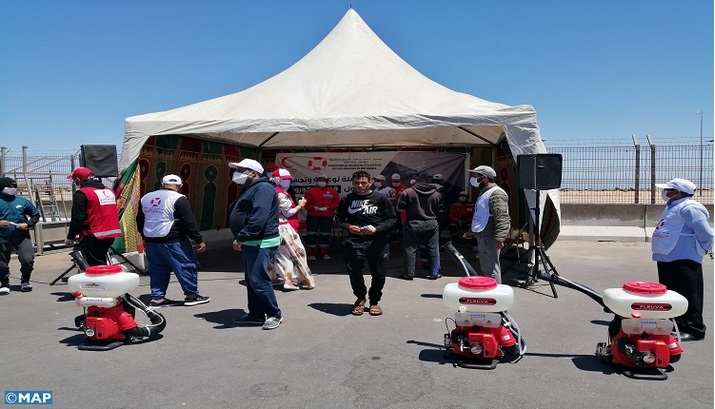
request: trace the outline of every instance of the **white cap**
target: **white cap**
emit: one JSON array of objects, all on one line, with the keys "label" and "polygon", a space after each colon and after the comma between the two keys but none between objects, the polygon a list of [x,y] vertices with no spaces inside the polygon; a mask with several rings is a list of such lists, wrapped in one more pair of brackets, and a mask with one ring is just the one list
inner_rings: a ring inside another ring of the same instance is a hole
[{"label": "white cap", "polygon": [[672,189],[688,194],[693,195],[697,187],[694,183],[688,180],[679,178],[675,178],[670,181],[664,184],[655,184],[656,187],[660,189]]},{"label": "white cap", "polygon": [[461,191],[460,193],[459,191],[459,196],[463,196],[467,197],[468,195],[469,194],[465,191]]},{"label": "white cap", "polygon": [[228,163],[230,168],[239,169],[247,169],[252,170],[262,175],[264,171],[264,169],[260,163],[252,159],[244,159],[237,163],[233,162]]},{"label": "white cap", "polygon": [[391,180],[396,180],[401,181],[401,176],[397,173],[395,173],[391,176]]},{"label": "white cap", "polygon": [[182,185],[182,181],[180,177],[176,175],[172,174],[171,174],[164,176],[162,179],[162,185]]},{"label": "white cap", "polygon": [[496,178],[496,173],[494,169],[490,167],[485,165],[481,165],[469,171],[469,172],[476,173],[480,174],[487,177],[491,179]]},{"label": "white cap", "polygon": [[374,177],[374,180],[379,181],[385,181],[386,179],[384,175],[379,174]]},{"label": "white cap", "polygon": [[316,180],[319,179],[325,179],[327,181],[328,178],[326,174],[321,174],[317,176]]}]

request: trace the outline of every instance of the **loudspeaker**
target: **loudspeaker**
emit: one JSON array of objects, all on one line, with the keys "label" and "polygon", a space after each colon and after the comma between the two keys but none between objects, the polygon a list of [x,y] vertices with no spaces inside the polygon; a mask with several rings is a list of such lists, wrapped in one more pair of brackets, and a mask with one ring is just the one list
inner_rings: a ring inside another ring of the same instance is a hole
[{"label": "loudspeaker", "polygon": [[119,173],[118,169],[117,152],[116,145],[81,145],[80,166],[90,168],[93,172],[94,176],[99,178],[108,177],[117,177]]},{"label": "loudspeaker", "polygon": [[517,155],[517,166],[519,178],[519,185],[521,189],[547,190],[560,188],[562,179],[562,154],[531,154],[527,155]]}]

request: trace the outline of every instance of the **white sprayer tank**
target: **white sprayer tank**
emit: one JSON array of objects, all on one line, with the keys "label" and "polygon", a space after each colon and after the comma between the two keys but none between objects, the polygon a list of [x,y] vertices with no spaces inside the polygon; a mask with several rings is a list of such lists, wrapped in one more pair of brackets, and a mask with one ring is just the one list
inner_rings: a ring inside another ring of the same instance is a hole
[{"label": "white sprayer tank", "polygon": [[514,300],[514,295],[513,290],[510,286],[499,284],[492,277],[473,276],[461,278],[458,283],[450,283],[446,285],[443,291],[443,301],[448,307],[460,310],[460,307],[464,307],[466,312],[499,312],[507,310],[512,307]]},{"label": "white sprayer tank", "polygon": [[667,290],[666,286],[658,283],[634,281],[624,283],[622,288],[611,288],[603,290],[603,302],[612,312],[622,317],[630,318],[655,319],[666,319],[680,316],[685,313],[688,307],[688,300],[680,294],[671,290]]},{"label": "white sprayer tank", "polygon": [[71,276],[68,280],[68,286],[71,292],[78,291],[87,297],[95,297],[114,298],[122,296],[126,293],[138,287],[140,282],[140,278],[137,274],[124,271],[122,267],[118,265],[102,265],[98,266],[90,266],[85,272]]}]

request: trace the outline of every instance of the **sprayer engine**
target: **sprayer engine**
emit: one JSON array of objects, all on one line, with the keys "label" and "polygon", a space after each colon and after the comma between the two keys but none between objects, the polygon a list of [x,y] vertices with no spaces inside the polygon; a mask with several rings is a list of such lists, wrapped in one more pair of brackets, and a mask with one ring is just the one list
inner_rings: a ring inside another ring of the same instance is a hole
[{"label": "sprayer engine", "polygon": [[[627,282],[620,288],[604,289],[603,299],[605,306],[616,315],[609,326],[609,343],[599,343],[596,354],[627,369],[623,373],[632,377],[640,377],[641,370],[661,370],[680,359],[682,349],[678,340],[672,333],[674,326],[670,319],[682,315],[687,310],[688,302],[682,295],[667,289],[663,284],[649,282]],[[667,375],[661,371],[656,376],[657,379],[666,379]]]},{"label": "sprayer engine", "polygon": [[[156,335],[164,329],[165,321],[162,315],[156,312],[128,293],[139,286],[139,276],[133,273],[125,272],[120,265],[101,265],[88,267],[85,272],[70,277],[68,281],[69,288],[73,290],[72,294],[75,298],[76,305],[85,308],[85,314],[76,318],[76,323],[84,332],[89,342],[79,346],[79,349],[92,350],[105,350],[112,349],[128,341],[145,339]],[[145,312],[152,322],[152,326],[140,326],[134,319],[136,308],[140,308]]]},{"label": "sprayer engine", "polygon": [[[444,303],[449,307],[458,309],[454,317],[455,328],[443,336],[445,347],[453,354],[461,358],[459,365],[485,369],[493,369],[496,365],[497,359],[506,356],[510,358],[520,356],[520,350],[511,325],[504,312],[513,305],[513,290],[509,286],[497,284],[496,280],[489,277],[470,276],[460,279],[459,283],[450,283],[445,286],[443,294]],[[488,365],[479,365],[478,361],[488,361]]]}]

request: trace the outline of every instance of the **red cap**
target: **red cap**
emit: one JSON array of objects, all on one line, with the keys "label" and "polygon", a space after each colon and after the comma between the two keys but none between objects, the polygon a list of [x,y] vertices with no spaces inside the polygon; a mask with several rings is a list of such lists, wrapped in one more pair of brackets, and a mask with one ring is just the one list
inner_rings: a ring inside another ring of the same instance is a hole
[{"label": "red cap", "polygon": [[71,174],[67,176],[67,179],[72,179],[77,178],[81,180],[87,180],[91,174],[93,174],[92,170],[86,167],[78,167]]},{"label": "red cap", "polygon": [[653,282],[633,281],[631,282],[627,282],[623,284],[622,288],[626,291],[638,294],[665,294],[667,291],[667,287],[662,284]]},{"label": "red cap", "polygon": [[287,169],[275,169],[272,173],[272,177],[280,177],[280,179],[284,180],[288,180],[292,179],[292,177],[290,173]]},{"label": "red cap", "polygon": [[464,277],[459,280],[458,285],[459,287],[467,289],[487,289],[496,288],[498,284],[496,280],[490,277],[480,276],[471,276],[467,277]]}]

